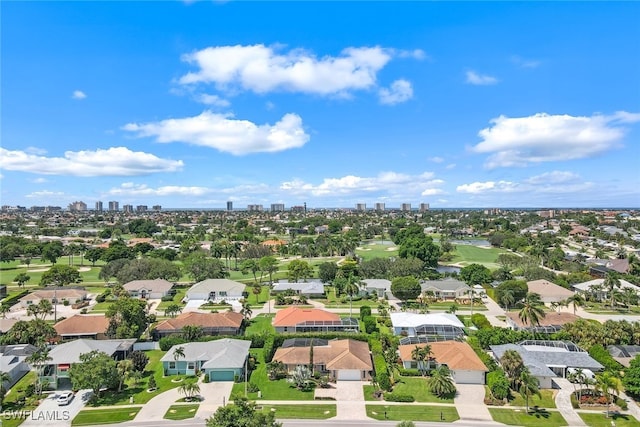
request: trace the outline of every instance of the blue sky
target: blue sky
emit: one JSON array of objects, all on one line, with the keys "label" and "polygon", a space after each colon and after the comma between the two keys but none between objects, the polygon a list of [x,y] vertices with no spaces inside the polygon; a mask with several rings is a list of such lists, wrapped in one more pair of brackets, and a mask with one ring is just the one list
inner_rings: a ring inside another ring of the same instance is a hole
[{"label": "blue sky", "polygon": [[229,199],[238,209],[250,204],[284,203],[288,207],[306,202],[310,207],[353,207],[357,203],[385,202],[387,207],[428,202],[432,208],[475,207],[589,207],[640,206],[640,4],[607,2],[567,3],[545,2],[354,2],[199,2],[2,2],[0,195],[2,205],[66,205],[80,199],[92,207],[97,200],[180,208],[222,208]]}]

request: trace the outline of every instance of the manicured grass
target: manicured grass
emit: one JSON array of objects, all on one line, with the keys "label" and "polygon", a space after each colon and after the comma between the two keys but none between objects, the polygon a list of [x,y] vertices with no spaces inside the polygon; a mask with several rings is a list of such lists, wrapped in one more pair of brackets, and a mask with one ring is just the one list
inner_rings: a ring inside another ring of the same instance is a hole
[{"label": "manicured grass", "polygon": [[269,412],[275,409],[275,413],[276,419],[328,419],[336,416],[337,410],[336,404],[304,404],[302,405],[261,405],[264,412]]},{"label": "manicured grass", "polygon": [[427,377],[401,377],[398,383],[393,387],[393,392],[399,394],[405,394],[414,396],[416,402],[439,403],[453,403],[453,398],[448,398],[442,399],[432,394],[428,389],[426,385]]},{"label": "manicured grass", "polygon": [[198,410],[199,404],[194,404],[190,405],[173,405],[169,407],[163,418],[171,420],[181,420],[191,418],[193,418]]},{"label": "manicured grass", "polygon": [[615,415],[617,414],[611,414],[608,419],[605,414],[595,413],[577,413],[587,425],[591,427],[612,427],[611,421],[615,422],[615,427],[636,427],[640,426],[640,422],[633,416],[625,414]]},{"label": "manicured grass", "polygon": [[[251,352],[256,358],[257,363],[256,368],[250,375],[249,382],[257,385],[262,394],[261,399],[268,400],[313,400],[314,396],[314,391],[301,391],[297,389],[285,379],[274,381],[269,380],[267,373],[267,367],[264,361],[264,353],[262,349],[252,349]],[[245,384],[244,382],[234,384],[232,391],[232,396],[237,395],[244,396]],[[257,400],[257,392],[255,393],[248,393],[248,398],[252,400]]]},{"label": "manicured grass", "polygon": [[[540,390],[541,398],[535,395],[529,397],[529,408],[536,406],[542,408],[556,408],[554,397],[555,395],[554,390],[543,389]],[[518,393],[512,391],[513,400],[510,400],[509,405],[512,406],[516,406],[525,407],[525,401],[522,396]]]},{"label": "manicured grass", "polygon": [[[26,411],[35,409],[37,406],[37,402],[35,397],[25,398],[25,390],[29,385],[34,383],[36,379],[36,375],[34,371],[30,371],[13,386],[5,397],[2,407],[3,411]],[[17,427],[25,420],[22,418],[12,418],[10,419],[2,419],[2,427]],[[21,399],[25,399],[23,404]]]},{"label": "manicured grass", "polygon": [[[398,250],[395,245],[385,245],[377,243],[371,243],[367,244],[363,244],[358,247],[363,249],[355,249],[355,253],[359,256],[365,260],[369,260],[373,258],[383,258],[398,257]],[[387,250],[391,248],[396,248],[395,250]]]},{"label": "manicured grass", "polygon": [[260,285],[260,292],[257,296],[253,292],[254,287],[256,282],[252,282],[245,287],[245,292],[247,292],[248,296],[247,300],[250,304],[262,307],[267,300],[269,296],[269,291],[268,286]]},{"label": "manicured grass", "polygon": [[133,420],[142,407],[131,408],[133,407],[127,407],[125,408],[114,408],[98,410],[81,410],[78,414],[72,421],[71,426],[77,426],[107,424],[118,423]]},{"label": "manicured grass", "polygon": [[456,249],[452,258],[451,263],[458,263],[464,266],[474,263],[482,264],[489,268],[498,268],[497,257],[502,253],[508,253],[504,250],[495,248],[485,248],[469,245],[456,245]]},{"label": "manicured grass", "polygon": [[526,427],[537,427],[543,425],[546,427],[557,427],[569,425],[567,423],[559,412],[548,412],[543,409],[535,412],[531,412],[528,414],[523,410],[504,409],[496,408],[488,408],[494,421],[509,425],[512,425]]},{"label": "manicured grass", "polygon": [[[165,391],[178,387],[185,382],[171,382],[177,376],[163,376],[163,367],[160,358],[166,353],[160,350],[151,350],[144,353],[150,358],[140,385],[135,385],[132,380],[127,381],[127,387],[120,392],[113,391],[105,392],[96,402],[93,406],[118,405],[129,405],[132,396],[134,404],[143,404],[147,402],[152,398]],[[153,374],[156,381],[157,389],[152,392],[148,392],[147,388],[148,380]],[[198,379],[194,377],[188,377],[183,380],[194,382]]]},{"label": "manicured grass", "polygon": [[183,287],[179,288],[175,288],[177,293],[174,296],[172,301],[161,301],[156,308],[156,310],[163,312],[169,305],[175,303],[183,306],[185,305],[182,301],[186,294],[187,289],[189,288]]},{"label": "manicured grass", "polygon": [[374,386],[370,385],[364,385],[363,387],[364,393],[364,397],[365,401],[381,401],[373,396],[376,389]]},{"label": "manicured grass", "polygon": [[366,405],[366,412],[368,417],[377,420],[383,420],[400,421],[404,420],[440,422],[450,423],[459,419],[458,413],[455,407],[443,406],[415,405]]},{"label": "manicured grass", "polygon": [[275,329],[271,323],[273,319],[274,315],[261,314],[250,320],[250,324],[245,331],[245,335],[259,334],[266,333],[275,333]]}]

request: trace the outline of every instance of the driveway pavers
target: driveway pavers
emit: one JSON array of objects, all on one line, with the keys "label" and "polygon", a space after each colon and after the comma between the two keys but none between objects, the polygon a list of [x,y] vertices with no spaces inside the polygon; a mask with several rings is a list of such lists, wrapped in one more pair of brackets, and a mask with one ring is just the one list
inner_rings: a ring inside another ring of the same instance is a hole
[{"label": "driveway pavers", "polygon": [[461,420],[490,421],[494,421],[487,407],[484,403],[485,390],[484,385],[468,384],[456,384],[457,393],[454,399],[454,403]]},{"label": "driveway pavers", "polygon": [[92,390],[82,390],[78,391],[72,401],[67,405],[59,406],[56,399],[62,391],[52,393],[46,398],[42,402],[25,420],[21,425],[27,427],[52,426],[70,426],[73,419],[85,406],[92,394]]}]

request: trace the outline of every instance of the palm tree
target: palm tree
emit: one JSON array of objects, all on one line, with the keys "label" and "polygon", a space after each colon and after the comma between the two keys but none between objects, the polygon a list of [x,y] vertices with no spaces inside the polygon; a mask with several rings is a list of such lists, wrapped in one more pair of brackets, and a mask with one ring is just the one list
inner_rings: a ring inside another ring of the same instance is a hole
[{"label": "palm tree", "polygon": [[596,375],[596,382],[595,384],[596,390],[600,391],[607,401],[607,406],[606,417],[609,418],[609,406],[610,406],[613,394],[619,393],[622,389],[622,384],[620,379],[616,377],[609,371],[606,371],[601,374]]},{"label": "palm tree", "polygon": [[535,326],[533,325],[540,326],[540,320],[545,317],[545,312],[543,308],[543,304],[540,298],[540,295],[535,293],[527,293],[527,294],[523,302],[523,306],[518,315],[523,324],[526,325]]},{"label": "palm tree", "polygon": [[417,366],[419,370],[423,376],[428,369],[428,362],[425,367],[425,361],[429,361],[430,356],[431,352],[431,348],[428,344],[422,347],[416,345],[411,354],[412,360],[415,360],[417,362]]},{"label": "palm tree", "polygon": [[532,375],[526,366],[522,371],[517,381],[518,383],[518,390],[524,399],[525,397],[526,406],[526,410],[528,414],[529,411],[529,397],[532,395],[538,395],[538,397],[541,397],[538,380]]},{"label": "palm tree", "polygon": [[177,361],[181,358],[183,358],[185,357],[184,348],[183,346],[179,346],[175,348],[172,354],[173,354],[174,361],[178,362]]},{"label": "palm tree", "polygon": [[634,301],[637,302],[638,300],[638,296],[636,292],[633,288],[624,288],[622,291],[623,296],[627,304],[627,311],[629,311]]},{"label": "palm tree", "polygon": [[521,356],[517,351],[513,350],[506,350],[503,354],[499,361],[503,369],[513,388],[516,382],[525,366],[523,360]]},{"label": "palm tree", "polygon": [[241,313],[244,317],[246,321],[247,320],[251,317],[252,313],[252,311],[251,307],[249,303],[245,301],[246,302],[243,302],[241,310],[240,311],[240,315]]},{"label": "palm tree", "polygon": [[189,382],[182,384],[178,389],[179,393],[186,395],[185,396],[185,400],[190,400],[194,398],[199,392],[200,394],[200,388],[198,384],[194,382]]},{"label": "palm tree", "polygon": [[350,317],[352,317],[352,303],[353,295],[357,294],[360,289],[360,286],[357,277],[350,275],[347,280],[343,288],[344,292],[349,295],[350,307]]},{"label": "palm tree", "polygon": [[501,302],[505,307],[505,311],[508,311],[510,306],[512,306],[515,302],[515,298],[514,291],[511,289],[505,289],[502,294],[500,303]]},{"label": "palm tree", "polygon": [[1,314],[2,318],[6,318],[6,314],[9,312],[10,312],[11,307],[7,304],[1,303],[0,306],[0,316]]},{"label": "palm tree", "polygon": [[615,300],[615,290],[619,289],[621,285],[620,281],[615,273],[608,272],[603,283],[604,288],[607,289],[610,302],[610,308],[613,309]]},{"label": "palm tree", "polygon": [[453,380],[451,376],[451,373],[447,366],[441,365],[431,373],[431,377],[427,380],[427,384],[431,392],[435,395],[441,398],[452,395],[457,391]]},{"label": "palm tree", "polygon": [[122,386],[133,370],[133,363],[131,359],[122,359],[117,364],[117,369],[119,377],[118,393],[122,390]]},{"label": "palm tree", "polygon": [[568,298],[567,298],[566,302],[572,304],[573,308],[573,312],[575,316],[576,313],[576,308],[579,307],[583,307],[585,304],[585,300],[584,296],[580,293],[576,293]]},{"label": "palm tree", "polygon": [[43,367],[45,366],[48,361],[52,360],[49,355],[49,351],[46,347],[42,347],[37,350],[24,360],[26,363],[33,366],[36,371],[36,391],[39,397],[41,395],[43,386],[41,379]]}]

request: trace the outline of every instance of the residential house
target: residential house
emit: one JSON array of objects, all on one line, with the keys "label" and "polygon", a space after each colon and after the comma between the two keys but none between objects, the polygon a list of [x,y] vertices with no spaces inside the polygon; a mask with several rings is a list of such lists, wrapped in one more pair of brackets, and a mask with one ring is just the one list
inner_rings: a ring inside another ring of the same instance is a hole
[{"label": "residential house", "polygon": [[[475,352],[466,342],[449,340],[428,343],[431,351],[430,357],[435,363],[434,368],[445,364],[449,369],[455,382],[459,384],[485,384],[485,379],[488,369]],[[418,361],[414,360],[412,353],[416,347],[422,348],[428,344],[422,344],[400,345],[398,348],[399,355],[405,369],[418,368]]]},{"label": "residential house", "polygon": [[273,325],[277,333],[282,333],[287,332],[291,333],[300,332],[328,332],[332,331],[349,332],[358,332],[358,320],[351,318],[341,318],[338,314],[319,309],[309,309],[294,307],[292,306],[277,312],[274,318]]},{"label": "residential house", "polygon": [[362,281],[366,284],[364,290],[369,294],[375,293],[379,298],[384,298],[384,296],[391,292],[391,281],[386,279],[366,279]]},{"label": "residential house", "polygon": [[513,350],[520,354],[524,363],[529,369],[532,375],[538,379],[540,388],[545,389],[553,388],[552,379],[558,377],[565,379],[570,369],[587,369],[593,371],[603,371],[603,366],[595,360],[585,351],[570,341],[527,340],[516,344],[493,345],[489,347],[494,357],[498,362],[507,350]]},{"label": "residential house", "polygon": [[77,314],[68,318],[62,320],[55,324],[54,327],[58,335],[58,339],[64,341],[79,339],[85,339],[102,340],[107,339],[106,332],[109,325],[109,319],[103,314],[97,315],[81,314]]},{"label": "residential house", "polygon": [[464,336],[464,325],[454,314],[446,313],[438,313],[420,314],[405,312],[390,313],[393,330],[395,335],[410,336],[427,336],[438,337],[441,339],[458,339]]},{"label": "residential house", "polygon": [[228,279],[207,279],[197,283],[187,290],[185,298],[190,306],[194,303],[198,304],[202,304],[208,301],[218,303],[224,301],[228,302],[233,301],[237,301],[245,297],[245,285]]},{"label": "residential house", "polygon": [[69,301],[70,304],[73,304],[84,301],[88,299],[88,294],[84,289],[64,288],[49,288],[47,289],[37,290],[30,293],[21,298],[19,303],[22,308],[26,308],[30,305],[37,305],[42,300],[49,300],[51,303]]},{"label": "residential house", "polygon": [[174,284],[163,279],[156,279],[154,280],[136,280],[126,283],[123,287],[129,294],[132,298],[149,299],[160,299],[170,294]]},{"label": "residential house", "polygon": [[70,387],[69,370],[72,364],[80,362],[80,356],[95,350],[105,353],[117,360],[125,359],[133,349],[136,339],[119,339],[105,340],[77,339],[54,346],[49,353],[50,359],[39,374],[42,381],[47,381],[52,389],[65,388]]},{"label": "residential house", "polygon": [[565,324],[574,322],[580,318],[580,317],[568,312],[547,312],[544,317],[539,319],[539,324],[533,325],[523,323],[517,312],[506,312],[506,323],[511,329],[518,330],[528,330],[534,332],[550,333],[559,332]]},{"label": "residential house", "polygon": [[443,300],[468,299],[470,294],[471,288],[464,282],[451,278],[447,278],[442,280],[437,280],[425,281],[421,283],[422,294],[425,295],[433,294],[436,299]]},{"label": "residential house", "polygon": [[[600,299],[604,299],[608,298],[608,290],[604,286],[605,278],[599,278],[593,280],[581,283],[575,284],[574,283],[573,287],[576,292],[589,293],[594,294],[596,298]],[[637,286],[623,279],[619,279],[620,285],[620,289],[624,290],[626,288],[633,289],[636,293],[640,293],[640,287]]]},{"label": "residential house", "polygon": [[313,347],[313,371],[328,374],[332,380],[359,381],[370,381],[373,371],[372,359],[367,342],[349,339],[322,340],[324,339],[313,339],[289,339],[284,341],[282,346],[276,350],[272,360],[281,362],[285,364],[289,372],[294,371],[297,366],[308,366],[310,362],[311,347]]},{"label": "residential house", "polygon": [[4,318],[0,318],[0,336],[6,334],[18,321],[18,319]]},{"label": "residential house", "polygon": [[204,335],[238,335],[241,333],[244,316],[236,312],[207,313],[195,312],[185,312],[176,317],[162,321],[155,326],[153,333],[155,340],[163,337],[182,333],[183,328],[188,325],[201,327]]},{"label": "residential house", "polygon": [[[204,370],[210,381],[232,381],[243,376],[245,371],[251,341],[225,338],[219,340],[203,342],[192,342],[173,346],[161,359],[165,375],[196,375]],[[175,355],[176,348],[182,348],[185,357]]]},{"label": "residential house", "polygon": [[609,353],[613,358],[624,366],[629,367],[631,362],[636,356],[640,355],[640,346],[636,345],[609,345],[607,349]]},{"label": "residential house", "polygon": [[11,387],[27,373],[29,372],[30,366],[25,361],[30,355],[37,351],[36,347],[30,344],[20,344],[16,345],[6,345],[0,346],[0,371],[8,374],[11,380],[3,384],[6,391]]},{"label": "residential house", "polygon": [[546,304],[562,301],[574,295],[574,292],[568,289],[543,279],[536,280],[527,282],[528,292],[538,294],[541,296],[541,300]]},{"label": "residential house", "polygon": [[292,291],[296,295],[300,295],[312,298],[320,298],[325,296],[325,286],[321,281],[297,282],[288,282],[284,281],[282,282],[274,283],[271,292],[275,294],[288,291]]}]

